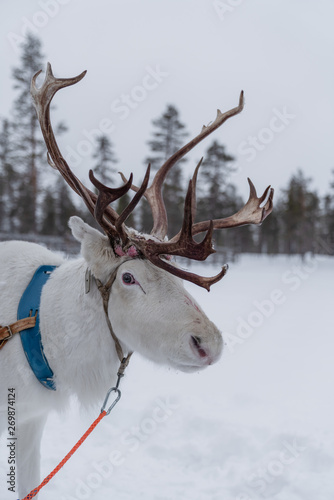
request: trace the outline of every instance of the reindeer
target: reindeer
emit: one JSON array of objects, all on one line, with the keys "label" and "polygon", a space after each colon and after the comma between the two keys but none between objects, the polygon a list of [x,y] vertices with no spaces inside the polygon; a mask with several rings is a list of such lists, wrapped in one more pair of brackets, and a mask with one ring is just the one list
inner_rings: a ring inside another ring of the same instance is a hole
[{"label": "reindeer", "polygon": [[[272,210],[273,190],[269,186],[259,199],[251,180],[249,199],[243,208],[230,217],[195,223],[196,198],[195,194],[198,165],[190,182],[185,200],[182,228],[174,237],[167,239],[167,216],[162,194],[163,181],[174,164],[228,119],[242,111],[244,102],[242,93],[237,107],[223,113],[218,110],[216,119],[199,134],[169,158],[156,173],[149,188],[150,166],[139,188],[132,183],[132,173],[121,187],[113,189],[100,183],[90,170],[89,177],[98,194],[88,189],[73,173],[60,152],[51,125],[49,108],[53,97],[58,90],[81,81],[85,73],[66,79],[55,78],[48,63],[44,84],[38,89],[35,81],[40,71],[32,79],[31,92],[48,152],[48,160],[51,166],[59,171],[71,188],[80,195],[104,233],[92,228],[78,217],[71,217],[69,224],[73,235],[81,244],[81,257],[69,261],[34,243],[13,241],[0,243],[0,325],[10,325],[0,327],[1,352],[1,430],[7,429],[7,390],[14,387],[16,394],[17,430],[17,470],[20,499],[39,484],[40,476],[40,443],[44,425],[50,409],[63,409],[72,395],[76,395],[82,404],[89,405],[100,403],[109,387],[116,382],[118,365],[121,376],[134,350],[156,363],[187,372],[198,371],[218,361],[222,353],[223,343],[220,331],[207,317],[197,302],[184,288],[183,279],[208,289],[226,274],[227,265],[214,277],[203,277],[179,267],[172,259],[175,255],[202,261],[214,252],[211,239],[214,230],[250,224],[260,224]],[[52,384],[40,383],[28,363],[21,343],[24,328],[35,326],[38,318],[43,352],[52,375]],[[42,289],[40,303],[36,313],[18,321],[17,312],[21,297],[37,268],[44,266],[56,266]],[[143,196],[148,200],[153,216],[152,234],[142,234],[124,224]],[[132,190],[136,193],[122,213],[118,214],[110,204]],[[201,242],[196,242],[193,237],[201,232],[206,234]]]}]

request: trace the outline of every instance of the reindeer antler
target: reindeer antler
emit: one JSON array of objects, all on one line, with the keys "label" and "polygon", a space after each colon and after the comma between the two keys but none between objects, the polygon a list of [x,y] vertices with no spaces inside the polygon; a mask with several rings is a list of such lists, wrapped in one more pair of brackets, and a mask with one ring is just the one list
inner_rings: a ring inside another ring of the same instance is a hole
[{"label": "reindeer antler", "polygon": [[[100,193],[97,195],[84,186],[73,173],[60,153],[51,125],[49,108],[53,97],[58,90],[78,82],[84,77],[86,71],[73,78],[64,79],[54,78],[51,67],[48,62],[45,81],[39,90],[36,86],[36,79],[40,71],[32,78],[31,91],[41,128],[48,151],[48,160],[51,166],[59,171],[71,188],[82,197],[93,216],[108,236],[113,246],[121,244],[122,248],[132,245],[137,249],[137,255],[141,254],[156,266],[207,289],[222,278],[228,269],[225,265],[219,274],[211,278],[205,278],[181,269],[170,263],[170,256],[177,255],[196,260],[204,260],[215,251],[212,245],[212,236],[213,230],[250,224],[260,224],[272,211],[274,190],[269,186],[259,199],[254,186],[249,178],[250,196],[244,207],[232,216],[217,220],[194,223],[196,208],[196,187],[197,175],[202,159],[198,164],[189,185],[185,201],[183,222],[181,231],[169,241],[166,240],[168,223],[167,215],[162,193],[163,182],[173,165],[204,139],[231,117],[241,112],[244,105],[243,91],[241,92],[238,106],[224,113],[218,110],[216,118],[212,124],[203,127],[201,133],[172,155],[157,171],[150,187],[148,187],[150,167],[149,165],[142,184],[139,188],[132,183],[132,173],[128,180],[121,174],[124,184],[119,188],[113,189],[104,185],[96,179],[92,171],[89,172],[90,180]],[[131,231],[125,226],[125,222],[143,196],[147,198],[152,211],[154,223],[150,238]],[[131,189],[137,193],[120,215],[109,205],[127,193]],[[206,232],[204,239],[198,244],[192,237],[202,232]]]},{"label": "reindeer antler", "polygon": [[[153,217],[154,224],[151,234],[162,240],[167,236],[168,220],[165,206],[162,194],[162,189],[165,178],[172,167],[200,142],[217,129],[229,118],[236,115],[242,111],[244,104],[244,94],[241,90],[238,106],[224,113],[222,113],[218,108],[216,118],[214,122],[207,126],[203,126],[201,132],[184,146],[174,153],[159,169],[156,173],[151,185],[144,194],[150,205]],[[131,186],[135,192],[139,189],[135,186]],[[126,178],[121,173],[123,180]]]},{"label": "reindeer antler", "polygon": [[[58,90],[77,83],[85,76],[86,71],[73,78],[55,78],[50,64],[48,62],[45,79],[39,90],[36,85],[36,80],[41,71],[38,72],[33,76],[31,84],[31,93],[37,113],[41,129],[48,152],[48,161],[51,166],[59,171],[71,188],[82,197],[87,207],[102,228],[111,239],[121,240],[124,245],[127,241],[126,227],[119,220],[119,216],[115,210],[109,204],[118,199],[130,190],[132,182],[132,175],[125,185],[116,189],[112,189],[105,186],[96,179],[92,171],[90,171],[90,179],[99,192],[98,196],[83,185],[80,180],[76,177],[61,154],[54,135],[50,119],[50,106],[52,99]],[[135,196],[130,205],[133,209],[138,202],[138,197]],[[126,216],[127,218],[130,214],[129,209]],[[148,179],[145,177],[147,186]]]}]

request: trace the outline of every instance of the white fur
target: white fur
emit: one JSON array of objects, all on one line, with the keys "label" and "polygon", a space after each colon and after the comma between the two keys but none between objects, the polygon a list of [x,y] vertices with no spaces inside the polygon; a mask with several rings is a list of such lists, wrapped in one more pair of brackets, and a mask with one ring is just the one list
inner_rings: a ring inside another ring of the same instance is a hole
[{"label": "white fur", "polygon": [[[68,261],[36,244],[16,241],[0,243],[0,326],[15,322],[19,300],[36,269],[41,265],[46,264],[59,266],[52,274],[42,291],[40,311],[40,326],[45,355],[55,375],[56,391],[47,390],[38,382],[30,368],[23,352],[19,335],[14,336],[0,352],[0,375],[1,431],[7,428],[7,391],[11,386],[16,390],[17,432],[17,468],[20,499],[39,483],[39,453],[42,430],[50,409],[62,409],[71,395],[76,395],[84,405],[101,404],[108,388],[115,383],[119,364],[114,344],[106,323],[100,294],[94,281],[89,294],[85,294],[85,273],[88,266],[94,276],[105,283],[118,263],[125,261],[118,269],[109,302],[109,315],[114,330],[121,342],[124,352],[135,351],[160,364],[165,364],[184,371],[197,371],[218,360],[222,350],[222,340],[220,332],[206,316],[192,297],[185,291],[181,280],[141,259],[126,260],[113,254],[108,238],[86,224],[79,217],[71,217],[70,226],[74,237],[81,242],[82,258]],[[208,355],[202,358],[192,343],[191,336],[201,337],[201,346]],[[131,273],[139,284],[132,285],[123,284],[122,275],[126,272]]]}]

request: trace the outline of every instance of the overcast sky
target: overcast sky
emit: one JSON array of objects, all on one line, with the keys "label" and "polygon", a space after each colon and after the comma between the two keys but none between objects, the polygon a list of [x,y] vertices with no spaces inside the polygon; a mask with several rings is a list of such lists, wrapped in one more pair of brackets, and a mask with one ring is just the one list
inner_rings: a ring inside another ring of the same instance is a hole
[{"label": "overcast sky", "polygon": [[56,76],[71,77],[86,69],[88,73],[82,82],[57,94],[54,122],[62,118],[71,130],[60,139],[61,149],[69,158],[77,175],[85,182],[91,162],[89,156],[93,136],[99,129],[109,133],[119,160],[118,167],[128,174],[133,170],[137,183],[142,177],[144,169],[143,160],[148,152],[146,143],[152,130],[151,121],[163,112],[168,102],[176,105],[191,136],[196,135],[204,125],[215,119],[217,107],[224,111],[237,105],[241,88],[245,91],[246,103],[244,111],[227,122],[193,152],[186,168],[188,174],[214,138],[225,144],[229,153],[237,157],[238,173],[232,178],[242,195],[247,195],[246,176],[250,177],[260,192],[270,183],[276,188],[285,187],[292,173],[300,166],[314,181],[313,186],[321,195],[327,191],[334,165],[333,140],[334,123],[333,108],[333,80],[334,0],[165,0],[93,0],[0,0],[1,70],[0,117],[9,116],[13,97],[11,71],[19,61],[19,44],[29,28],[41,38],[46,59],[51,62]]}]

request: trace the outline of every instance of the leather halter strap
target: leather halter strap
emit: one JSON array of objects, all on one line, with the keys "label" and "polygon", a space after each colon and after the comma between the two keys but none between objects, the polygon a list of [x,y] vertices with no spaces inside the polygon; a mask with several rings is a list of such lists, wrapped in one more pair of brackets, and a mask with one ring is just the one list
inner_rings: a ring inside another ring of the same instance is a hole
[{"label": "leather halter strap", "polygon": [[6,341],[8,341],[13,335],[29,328],[33,328],[36,323],[36,316],[32,316],[17,321],[9,325],[4,326],[0,326],[0,349],[5,346]]},{"label": "leather halter strap", "polygon": [[116,351],[121,364],[118,372],[118,376],[123,376],[125,370],[128,365],[133,352],[129,352],[127,356],[125,356],[120,342],[113,329],[108,313],[108,305],[112,286],[116,278],[117,272],[119,267],[128,260],[131,259],[126,259],[119,264],[113,271],[106,284],[103,284],[99,279],[95,278],[95,281],[102,298],[106,321],[110,332],[115,344]]}]

